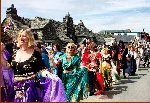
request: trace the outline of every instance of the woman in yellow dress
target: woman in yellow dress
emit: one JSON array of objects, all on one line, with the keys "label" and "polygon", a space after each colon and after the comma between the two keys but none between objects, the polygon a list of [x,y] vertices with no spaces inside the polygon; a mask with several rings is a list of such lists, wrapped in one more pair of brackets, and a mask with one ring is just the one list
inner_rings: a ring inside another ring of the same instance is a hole
[{"label": "woman in yellow dress", "polygon": [[112,83],[111,69],[112,66],[114,66],[114,63],[113,63],[111,55],[108,53],[108,48],[104,48],[103,50],[102,57],[102,66],[101,70],[103,75],[104,80],[104,84],[105,90],[107,90],[111,87]]}]

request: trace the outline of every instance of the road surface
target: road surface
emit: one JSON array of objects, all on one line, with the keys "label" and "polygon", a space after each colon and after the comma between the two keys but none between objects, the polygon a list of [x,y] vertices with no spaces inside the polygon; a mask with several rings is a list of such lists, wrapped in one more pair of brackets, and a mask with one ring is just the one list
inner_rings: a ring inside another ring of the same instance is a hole
[{"label": "road surface", "polygon": [[136,72],[136,76],[130,76],[125,79],[120,80],[118,84],[113,85],[112,89],[108,91],[106,91],[101,95],[94,96],[90,96],[86,99],[85,99],[80,102],[150,102],[150,71],[149,73],[150,69],[150,68],[139,68],[139,71]]}]

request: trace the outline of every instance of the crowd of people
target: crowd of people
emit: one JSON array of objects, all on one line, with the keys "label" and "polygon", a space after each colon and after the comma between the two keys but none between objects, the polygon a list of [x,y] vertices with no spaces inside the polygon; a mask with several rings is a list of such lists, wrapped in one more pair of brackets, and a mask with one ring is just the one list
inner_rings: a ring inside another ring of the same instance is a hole
[{"label": "crowd of people", "polygon": [[78,102],[83,99],[88,98],[88,96],[104,94],[102,93],[111,89],[113,85],[123,78],[127,78],[127,76],[131,76],[136,75],[136,71],[140,70],[139,69],[141,59],[144,61],[143,67],[149,67],[150,61],[150,49],[149,45],[138,44],[130,43],[124,43],[122,40],[118,43],[114,43],[111,45],[101,44],[103,45],[98,45],[89,38],[85,39],[82,44],[78,45],[74,43],[68,43],[66,46],[65,51],[61,51],[61,47],[58,43],[53,44],[53,52],[49,51],[41,42],[35,42],[34,38],[32,34],[31,29],[26,28],[19,31],[16,46],[13,43],[13,38],[9,39],[10,42],[6,44],[1,43],[1,59],[2,75],[1,94],[1,98],[3,102]]}]

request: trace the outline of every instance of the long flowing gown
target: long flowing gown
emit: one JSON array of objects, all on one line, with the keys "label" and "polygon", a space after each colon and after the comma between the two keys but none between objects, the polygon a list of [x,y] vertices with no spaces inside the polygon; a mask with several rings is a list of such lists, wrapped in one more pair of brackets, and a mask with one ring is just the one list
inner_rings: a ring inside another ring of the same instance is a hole
[{"label": "long flowing gown", "polygon": [[103,86],[104,83],[102,75],[102,73],[99,73],[99,68],[100,70],[99,66],[100,64],[99,59],[102,58],[101,54],[98,50],[98,52],[95,52],[91,53],[90,59],[90,63],[88,67],[89,67],[89,71],[90,70],[92,69],[96,71],[93,72],[95,78],[89,78],[89,83],[90,81],[89,85],[91,82],[95,89],[96,86],[97,92],[96,91],[97,95],[99,95],[103,92],[104,88],[104,84]]},{"label": "long flowing gown", "polygon": [[[14,102],[41,102],[45,101],[50,102],[54,101],[57,102],[65,102],[66,100],[62,98],[64,97],[65,99],[65,94],[60,94],[63,93],[58,90],[64,87],[61,85],[61,81],[59,80],[54,84],[59,85],[60,83],[60,86],[55,86],[57,87],[56,91],[53,91],[54,93],[57,92],[54,96],[52,100],[51,98],[52,98],[50,94],[51,94],[51,91],[47,88],[54,88],[53,85],[53,80],[50,78],[46,78],[45,81],[40,82],[40,77],[37,73],[42,69],[42,58],[40,53],[36,51],[35,50],[31,57],[27,60],[23,62],[18,63],[15,61],[12,62],[12,67],[14,70],[15,77],[17,80],[18,81],[14,82]],[[25,78],[27,79],[22,79]],[[60,99],[61,98],[63,99]]]},{"label": "long flowing gown", "polygon": [[[88,85],[88,73],[87,68],[83,67],[81,69],[80,65],[81,61],[79,56],[77,55],[72,56],[70,60],[71,61],[67,61],[67,55],[65,54],[60,57],[60,59],[62,64],[63,70],[64,68],[62,79],[65,89],[65,91],[68,103],[69,102],[79,102],[80,100],[88,97],[87,87]],[[66,70],[71,70],[67,72],[66,71]]]},{"label": "long flowing gown", "polygon": [[[110,59],[111,61],[111,57],[108,53],[108,56],[104,57],[103,55],[102,60],[103,60],[102,65],[102,72],[104,79],[104,84],[105,90],[108,90],[111,86],[112,81],[111,70],[111,66]],[[108,64],[109,64],[109,65],[108,66]]]},{"label": "long flowing gown", "polygon": [[41,83],[44,88],[44,94],[45,94],[43,98],[43,102],[66,102],[67,100],[64,88],[64,86],[61,79],[55,74],[53,74],[49,72],[47,73],[46,74],[48,79],[46,79],[46,82]]},{"label": "long flowing gown", "polygon": [[[13,92],[13,83],[14,73],[12,69],[13,68],[5,69],[6,68],[2,66],[2,72],[1,70],[2,74],[2,82],[1,86],[2,84],[1,93],[2,102],[8,102],[13,100],[13,97],[12,99],[13,95],[12,96]],[[8,60],[10,56],[9,52],[8,51],[4,49],[4,52],[3,50],[2,54],[5,60]]]},{"label": "long flowing gown", "polygon": [[[62,74],[63,70],[61,65],[56,68],[53,68],[54,74],[55,72],[56,76],[57,74],[60,79],[62,78]],[[57,51],[59,52],[54,52],[52,56],[53,56],[54,63],[57,63],[59,59],[60,56],[64,54],[63,52]]]}]

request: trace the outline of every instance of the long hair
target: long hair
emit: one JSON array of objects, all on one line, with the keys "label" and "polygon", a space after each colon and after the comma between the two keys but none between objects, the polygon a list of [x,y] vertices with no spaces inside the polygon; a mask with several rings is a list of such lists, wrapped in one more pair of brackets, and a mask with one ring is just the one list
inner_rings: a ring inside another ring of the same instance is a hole
[{"label": "long hair", "polygon": [[88,46],[90,50],[94,50],[96,53],[98,51],[96,43],[92,42],[91,42]]},{"label": "long hair", "polygon": [[56,48],[60,53],[61,49],[61,46],[57,43],[52,46],[56,46]]},{"label": "long hair", "polygon": [[17,46],[17,47],[21,47],[20,40],[20,36],[23,31],[25,31],[29,40],[28,44],[28,48],[29,47],[33,48],[35,44],[34,40],[35,42],[33,35],[31,31],[31,29],[21,29],[18,34],[17,41],[18,41]]}]

